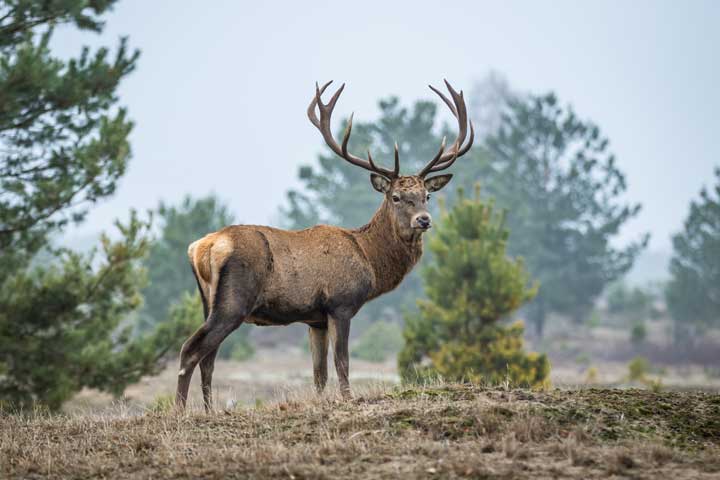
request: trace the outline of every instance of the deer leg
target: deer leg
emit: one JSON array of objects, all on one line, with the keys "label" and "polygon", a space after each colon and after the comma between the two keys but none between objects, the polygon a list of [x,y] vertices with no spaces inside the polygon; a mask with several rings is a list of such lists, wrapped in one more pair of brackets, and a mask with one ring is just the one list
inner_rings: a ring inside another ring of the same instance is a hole
[{"label": "deer leg", "polygon": [[[183,346],[181,353],[180,367],[176,397],[176,405],[179,410],[184,410],[192,374],[197,364],[212,352],[216,351],[227,336],[240,326],[251,310],[257,297],[257,279],[252,271],[247,270],[247,266],[242,260],[231,257],[227,259],[218,270],[215,290],[211,304],[210,313],[206,321]],[[209,358],[207,366],[214,365],[214,358]],[[203,388],[204,398],[208,401]],[[205,380],[209,380],[209,374]]]},{"label": "deer leg", "polygon": [[205,356],[200,362],[201,382],[202,386],[203,400],[206,412],[210,413],[212,410],[212,380],[215,361],[218,349],[216,348]]},{"label": "deer leg", "polygon": [[327,366],[328,336],[328,332],[327,328],[321,328],[309,326],[309,341],[313,364],[314,383],[318,394],[322,393],[326,385],[328,375]]},{"label": "deer leg", "polygon": [[197,329],[193,334],[183,345],[181,351],[181,367],[178,376],[178,381],[176,395],[176,405],[180,410],[184,409],[191,379],[195,364],[189,361],[189,359],[197,349],[198,343],[207,335],[208,329],[208,323],[206,322]]},{"label": "deer leg", "polygon": [[352,398],[349,383],[349,350],[348,346],[349,342],[350,318],[345,318],[341,316],[332,315],[328,315],[328,329],[333,344],[334,360],[337,375],[341,393],[343,399],[347,400]]},{"label": "deer leg", "polygon": [[230,318],[223,316],[215,319],[212,313],[208,320],[183,346],[181,353],[181,367],[178,377],[178,384],[176,396],[176,405],[180,410],[184,409],[186,401],[192,374],[197,364],[205,357],[217,349],[225,338],[231,333],[238,328],[244,319],[244,315],[240,317],[235,316]]}]

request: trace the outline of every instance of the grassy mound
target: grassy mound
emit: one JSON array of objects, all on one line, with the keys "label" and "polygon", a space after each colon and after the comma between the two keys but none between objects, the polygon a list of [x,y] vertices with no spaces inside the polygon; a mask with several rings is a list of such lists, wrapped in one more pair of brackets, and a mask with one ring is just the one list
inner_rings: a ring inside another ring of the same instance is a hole
[{"label": "grassy mound", "polygon": [[461,385],[447,385],[415,389],[377,389],[347,403],[300,393],[278,403],[207,415],[196,411],[183,416],[167,412],[133,416],[115,415],[76,417],[54,416],[0,416],[0,478],[69,477],[237,478],[258,477],[309,478],[467,477],[476,478],[606,478],[613,475],[641,478],[717,478],[720,474],[720,395],[703,393],[656,393],[639,390],[557,390],[545,392],[490,389]]}]

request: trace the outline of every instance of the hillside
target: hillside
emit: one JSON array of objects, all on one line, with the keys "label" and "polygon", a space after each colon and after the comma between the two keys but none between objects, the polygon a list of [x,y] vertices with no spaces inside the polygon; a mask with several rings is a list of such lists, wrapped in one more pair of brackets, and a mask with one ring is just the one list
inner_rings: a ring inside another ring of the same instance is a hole
[{"label": "hillside", "polygon": [[353,402],[341,403],[330,395],[320,398],[306,392],[289,393],[284,401],[207,415],[195,410],[185,416],[161,411],[136,416],[120,411],[94,416],[0,416],[0,478],[248,478],[384,478],[395,477],[452,478],[606,478],[610,476],[641,478],[718,478],[720,474],[720,395],[704,393],[657,393],[639,390],[556,390],[541,392],[481,388],[462,385],[442,385],[418,389],[373,387],[359,393]]}]

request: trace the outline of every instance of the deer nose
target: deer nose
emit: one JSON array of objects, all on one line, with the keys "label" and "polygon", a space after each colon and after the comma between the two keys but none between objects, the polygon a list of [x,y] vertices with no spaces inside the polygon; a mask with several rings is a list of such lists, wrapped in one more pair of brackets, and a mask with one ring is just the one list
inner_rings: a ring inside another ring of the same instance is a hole
[{"label": "deer nose", "polygon": [[431,223],[431,219],[430,215],[426,214],[423,214],[417,217],[417,219],[418,226],[419,226],[424,229],[428,228],[429,227]]}]

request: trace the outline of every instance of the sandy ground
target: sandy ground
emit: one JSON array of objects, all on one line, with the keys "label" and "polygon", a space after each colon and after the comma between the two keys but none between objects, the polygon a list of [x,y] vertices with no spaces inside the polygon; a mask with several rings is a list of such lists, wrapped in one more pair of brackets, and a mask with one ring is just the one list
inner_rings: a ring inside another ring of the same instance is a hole
[{"label": "sandy ground", "polygon": [[[217,406],[224,407],[232,404],[251,405],[280,398],[289,390],[296,390],[300,388],[310,388],[312,384],[312,365],[310,354],[298,348],[264,349],[257,351],[252,359],[242,362],[223,360],[217,360],[213,380],[213,388]],[[148,377],[126,389],[123,402],[133,406],[150,406],[158,399],[174,395],[176,385],[178,360],[172,360],[161,374],[155,377]],[[382,363],[373,363],[351,358],[350,379],[352,384],[397,384],[399,379],[394,358]],[[96,411],[113,403],[114,399],[108,395],[90,390],[84,390],[65,406],[64,411],[71,413],[79,413],[83,411]],[[196,369],[190,391],[189,401],[201,405],[200,377],[199,369]],[[336,389],[335,376],[330,361],[330,379],[327,389],[332,392]]]}]

